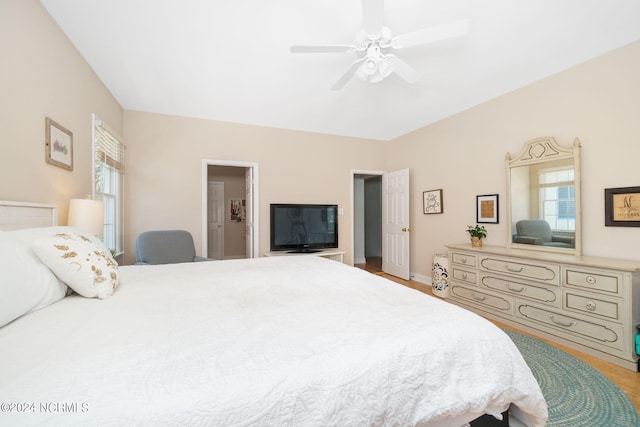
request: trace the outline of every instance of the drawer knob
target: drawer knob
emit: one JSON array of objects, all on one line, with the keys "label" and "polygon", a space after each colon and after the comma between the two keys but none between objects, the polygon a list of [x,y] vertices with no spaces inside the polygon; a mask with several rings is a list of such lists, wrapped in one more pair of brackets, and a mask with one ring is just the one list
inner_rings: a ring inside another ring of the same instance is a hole
[{"label": "drawer knob", "polygon": [[466,264],[467,260],[466,257],[462,257],[461,259],[461,263]]},{"label": "drawer knob", "polygon": [[487,299],[487,297],[482,295],[478,296],[477,294],[473,293],[472,296],[472,298],[478,301],[483,301]]},{"label": "drawer knob", "polygon": [[595,311],[596,309],[596,302],[592,301],[593,300],[589,300],[586,302],[586,306],[587,310],[591,311]]},{"label": "drawer knob", "polygon": [[467,278],[467,273],[462,273],[462,278],[466,280]]},{"label": "drawer knob", "polygon": [[512,272],[519,273],[525,270],[525,268],[524,266],[520,266],[519,268],[512,267],[511,265],[507,264],[505,264],[505,268],[509,271]]},{"label": "drawer knob", "polygon": [[506,288],[507,286],[507,289],[513,292],[517,292],[518,293],[523,292],[526,288],[527,287],[523,286],[518,289],[514,288],[511,283],[507,283]]},{"label": "drawer knob", "polygon": [[549,315],[550,318],[552,322],[560,326],[567,327],[575,326],[577,322],[573,321],[568,322],[564,321],[556,320],[554,317],[554,315]]},{"label": "drawer knob", "polygon": [[587,276],[586,278],[586,282],[593,285],[594,284],[595,284],[597,280],[596,279],[595,277],[591,276]]}]

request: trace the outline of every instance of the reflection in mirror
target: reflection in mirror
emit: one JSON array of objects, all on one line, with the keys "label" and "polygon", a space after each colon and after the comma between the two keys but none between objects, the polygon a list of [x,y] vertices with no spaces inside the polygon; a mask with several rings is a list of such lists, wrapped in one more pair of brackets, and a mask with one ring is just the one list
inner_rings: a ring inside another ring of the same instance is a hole
[{"label": "reflection in mirror", "polygon": [[579,155],[580,143],[576,138],[573,149],[561,148],[552,137],[545,137],[530,141],[526,145],[522,153],[513,161],[507,153],[507,170],[509,197],[508,210],[510,233],[509,245],[528,249],[549,251],[566,252],[580,254],[580,180]]}]

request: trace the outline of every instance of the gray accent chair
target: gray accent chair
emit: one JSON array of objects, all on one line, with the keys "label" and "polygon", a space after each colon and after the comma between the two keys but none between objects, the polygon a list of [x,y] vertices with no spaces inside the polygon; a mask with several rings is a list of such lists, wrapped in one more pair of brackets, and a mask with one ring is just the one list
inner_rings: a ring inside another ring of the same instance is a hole
[{"label": "gray accent chair", "polygon": [[212,259],[196,256],[194,242],[192,236],[188,231],[182,230],[155,230],[141,233],[136,239],[136,265],[147,265],[166,264],[190,262],[207,261]]},{"label": "gray accent chair", "polygon": [[516,236],[513,243],[518,243],[535,245],[539,245],[564,248],[575,248],[575,238],[571,236],[553,234],[550,226],[545,220],[521,220],[516,223]]}]

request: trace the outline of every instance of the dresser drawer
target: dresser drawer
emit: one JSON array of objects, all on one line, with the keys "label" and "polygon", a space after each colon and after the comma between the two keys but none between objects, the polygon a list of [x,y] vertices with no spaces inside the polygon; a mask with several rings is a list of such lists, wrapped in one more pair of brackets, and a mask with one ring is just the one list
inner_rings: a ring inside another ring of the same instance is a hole
[{"label": "dresser drawer", "polygon": [[560,265],[548,263],[530,262],[523,260],[519,260],[504,258],[484,256],[480,260],[480,265],[483,269],[494,272],[504,273],[513,276],[536,280],[552,284],[558,286],[560,285]]},{"label": "dresser drawer", "polygon": [[513,301],[511,298],[492,295],[488,293],[468,288],[461,286],[453,285],[450,292],[456,297],[466,300],[466,304],[482,308],[481,306],[490,309],[493,313],[497,310],[502,313],[512,315],[513,313]]},{"label": "dresser drawer", "polygon": [[565,291],[564,307],[571,310],[575,310],[587,314],[600,316],[611,320],[620,321],[621,319],[621,301],[609,301],[591,296],[585,296],[569,291]]},{"label": "dresser drawer", "polygon": [[451,262],[455,264],[465,265],[471,267],[477,267],[477,256],[465,253],[455,252],[451,252]]},{"label": "dresser drawer", "polygon": [[526,297],[540,302],[552,304],[556,306],[560,306],[559,288],[553,287],[550,289],[543,287],[512,280],[506,277],[481,273],[480,276],[480,285],[490,289],[508,293],[517,296]]},{"label": "dresser drawer", "polygon": [[516,311],[516,316],[554,327],[559,330],[564,330],[576,335],[581,336],[619,350],[623,348],[622,331],[621,326],[586,321],[579,318],[526,304],[519,302]]},{"label": "dresser drawer", "polygon": [[615,273],[607,273],[603,271],[595,272],[591,272],[587,270],[579,269],[575,269],[571,267],[566,267],[565,272],[565,285],[583,288],[616,294],[621,293],[622,275]]},{"label": "dresser drawer", "polygon": [[459,268],[453,267],[452,270],[452,279],[469,284],[477,285],[477,272],[473,271],[464,270]]}]

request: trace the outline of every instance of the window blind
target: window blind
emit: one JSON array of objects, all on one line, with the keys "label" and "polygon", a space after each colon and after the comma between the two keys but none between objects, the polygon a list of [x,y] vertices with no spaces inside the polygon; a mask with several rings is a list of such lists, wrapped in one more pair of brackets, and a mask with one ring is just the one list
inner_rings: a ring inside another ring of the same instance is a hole
[{"label": "window blind", "polygon": [[114,168],[120,173],[124,173],[124,153],[125,147],[120,138],[103,123],[102,121],[98,120],[95,127],[94,158],[96,162],[104,163]]},{"label": "window blind", "polygon": [[108,127],[105,123],[94,116],[93,149],[93,160],[94,198],[103,202],[104,208],[104,221],[103,240],[107,247],[117,253],[122,252],[124,230],[123,229],[123,201],[125,164],[124,160],[125,146],[118,134]]}]

